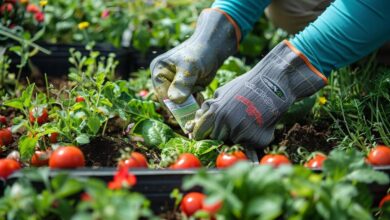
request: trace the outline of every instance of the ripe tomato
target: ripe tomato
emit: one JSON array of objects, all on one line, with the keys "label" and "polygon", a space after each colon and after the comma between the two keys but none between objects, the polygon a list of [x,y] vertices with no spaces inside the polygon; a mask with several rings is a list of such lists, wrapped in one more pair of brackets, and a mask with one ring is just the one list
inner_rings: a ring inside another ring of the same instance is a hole
[{"label": "ripe tomato", "polygon": [[277,167],[284,164],[291,164],[290,160],[284,155],[278,154],[267,154],[269,155],[265,155],[260,161],[260,164],[265,165],[271,165],[275,167]]},{"label": "ripe tomato", "polygon": [[367,160],[371,165],[378,166],[390,165],[390,147],[389,147],[382,145],[378,145],[370,151],[368,155]]},{"label": "ripe tomato", "polygon": [[204,198],[202,205],[202,210],[208,212],[210,216],[214,216],[221,208],[223,203],[220,201],[213,204],[207,204],[206,205],[205,200]]},{"label": "ripe tomato", "polygon": [[5,128],[0,130],[0,141],[1,145],[7,145],[13,142],[13,140],[12,133],[10,128]]},{"label": "ripe tomato", "polygon": [[202,166],[200,161],[197,157],[190,153],[182,153],[178,158],[170,167],[172,169],[184,169],[195,168],[199,168]]},{"label": "ripe tomato", "polygon": [[48,112],[46,108],[42,107],[34,107],[34,108],[30,110],[29,114],[29,118],[31,123],[35,123],[36,120],[39,125],[40,125],[46,122],[47,122],[48,118]]},{"label": "ripe tomato", "polygon": [[144,90],[146,89],[142,90],[139,92],[139,96],[143,97],[143,98],[147,96],[149,94],[148,90]]},{"label": "ripe tomato", "polygon": [[85,165],[85,160],[83,152],[78,148],[74,146],[64,146],[58,148],[54,151],[50,157],[49,162],[49,167],[52,168],[71,168],[84,167]]},{"label": "ripe tomato", "polygon": [[206,199],[206,195],[202,193],[196,192],[190,192],[183,197],[180,207],[183,212],[186,216],[191,216],[195,213],[200,210],[207,212],[210,216],[214,216],[219,210],[222,206],[222,202],[217,202],[214,204],[207,204],[205,203]]},{"label": "ripe tomato", "polygon": [[385,196],[381,199],[379,206],[379,208],[383,208],[381,207],[386,203],[390,201],[390,194],[389,194]]},{"label": "ripe tomato", "polygon": [[7,120],[5,116],[1,115],[0,116],[0,123],[4,125],[8,124],[7,123]]},{"label": "ripe tomato", "polygon": [[50,143],[57,143],[57,138],[59,134],[56,132],[49,134],[49,139]]},{"label": "ripe tomato", "polygon": [[77,96],[75,101],[78,102],[84,102],[85,101],[84,97],[80,96]]},{"label": "ripe tomato", "polygon": [[37,150],[33,155],[30,162],[31,166],[37,167],[46,166],[49,164],[49,160],[51,152],[52,151],[45,151]]},{"label": "ripe tomato", "polygon": [[229,167],[233,165],[237,162],[242,160],[246,160],[248,159],[245,154],[241,151],[235,151],[231,153],[229,153],[223,152],[219,154],[216,160],[216,167],[219,168],[224,168]]},{"label": "ripe tomato", "polygon": [[205,195],[201,193],[196,192],[192,192],[185,195],[182,200],[181,203],[180,207],[182,211],[187,216],[191,216],[198,211],[202,209],[203,205],[203,202],[205,198]]},{"label": "ripe tomato", "polygon": [[6,178],[10,175],[17,170],[18,170],[21,168],[20,164],[16,161],[12,159],[0,159],[0,178]]},{"label": "ripe tomato", "polygon": [[325,155],[321,154],[317,154],[303,165],[308,168],[322,168],[323,162],[328,158]]},{"label": "ripe tomato", "polygon": [[118,163],[118,168],[122,167],[133,168],[148,168],[148,165],[147,160],[143,154],[136,152],[132,152],[128,158],[123,160],[120,160]]}]

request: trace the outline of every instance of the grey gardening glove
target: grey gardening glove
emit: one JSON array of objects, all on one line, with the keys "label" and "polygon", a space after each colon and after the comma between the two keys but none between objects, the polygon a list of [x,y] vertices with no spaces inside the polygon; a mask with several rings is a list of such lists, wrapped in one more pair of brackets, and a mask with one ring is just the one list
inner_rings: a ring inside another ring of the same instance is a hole
[{"label": "grey gardening glove", "polygon": [[222,64],[226,58],[236,52],[240,38],[240,30],[233,20],[224,12],[218,9],[205,9],[199,16],[194,34],[187,40],[178,46],[159,56],[153,60],[150,67],[152,74],[152,81],[156,92],[160,100],[168,98],[174,102],[181,103],[185,101],[190,94],[201,90],[211,82],[214,77],[217,70]]},{"label": "grey gardening glove", "polygon": [[230,140],[235,143],[250,147],[263,147],[269,144],[272,140],[276,122],[294,101],[311,95],[327,84],[327,79],[317,70],[310,63],[306,57],[291,45],[287,40],[279,44],[262,59],[252,70],[228,83],[217,90],[214,98],[205,102],[197,113],[194,121],[187,123],[186,128],[191,131],[195,139],[203,139],[209,135],[211,138],[221,140]]}]

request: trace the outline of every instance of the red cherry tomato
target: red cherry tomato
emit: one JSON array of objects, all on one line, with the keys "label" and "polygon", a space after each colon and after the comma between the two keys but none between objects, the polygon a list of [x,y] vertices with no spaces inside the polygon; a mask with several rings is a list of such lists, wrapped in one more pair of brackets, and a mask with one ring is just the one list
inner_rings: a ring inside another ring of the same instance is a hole
[{"label": "red cherry tomato", "polygon": [[58,148],[54,151],[50,157],[49,162],[49,167],[52,168],[71,168],[84,167],[85,165],[85,160],[83,152],[78,148],[74,146],[64,146]]},{"label": "red cherry tomato", "polygon": [[122,160],[121,159],[118,163],[118,168],[124,167],[131,168],[148,168],[148,165],[147,160],[143,154],[136,152],[132,152],[129,157],[129,158]]},{"label": "red cherry tomato", "polygon": [[237,162],[242,160],[246,160],[248,159],[245,154],[241,151],[235,151],[231,153],[227,153],[223,152],[219,154],[216,160],[216,167],[219,168],[224,168],[229,167],[233,165]]},{"label": "red cherry tomato", "polygon": [[0,116],[0,123],[4,125],[8,124],[7,123],[7,120],[5,116],[1,115]]},{"label": "red cherry tomato", "polygon": [[21,168],[20,164],[16,161],[12,159],[0,159],[0,178],[6,178],[10,175],[17,170],[18,170]]},{"label": "red cherry tomato", "polygon": [[84,102],[85,101],[84,97],[80,96],[77,96],[75,101],[78,102]]},{"label": "red cherry tomato", "polygon": [[31,166],[37,167],[46,166],[49,164],[49,160],[51,152],[52,151],[45,151],[37,150],[33,155],[30,162]]},{"label": "red cherry tomato", "polygon": [[382,208],[384,204],[390,201],[390,194],[389,194],[385,196],[381,199],[379,206],[379,208]]},{"label": "red cherry tomato", "polygon": [[31,123],[35,123],[36,120],[39,125],[40,125],[46,122],[47,122],[48,118],[48,112],[46,108],[42,107],[34,107],[34,108],[30,110],[29,114],[29,118]]},{"label": "red cherry tomato", "polygon": [[378,166],[390,165],[390,147],[389,147],[382,145],[378,145],[370,151],[368,155],[367,160],[371,165]]},{"label": "red cherry tomato", "polygon": [[271,165],[275,167],[277,167],[284,164],[291,164],[290,160],[284,155],[278,154],[267,154],[269,155],[265,155],[260,161],[260,164],[265,165]]},{"label": "red cherry tomato", "polygon": [[49,134],[49,139],[50,143],[57,143],[57,139],[59,134],[56,132]]},{"label": "red cherry tomato", "polygon": [[206,204],[205,201],[207,199],[204,199],[202,205],[202,210],[208,212],[210,216],[214,216],[221,208],[223,204],[221,201],[217,202],[213,204]]},{"label": "red cherry tomato", "polygon": [[12,133],[10,128],[5,128],[0,130],[0,141],[1,145],[7,145],[13,142],[13,140]]},{"label": "red cherry tomato", "polygon": [[316,154],[315,156],[304,164],[305,167],[310,168],[322,168],[323,163],[327,158],[325,155],[321,154]]},{"label": "red cherry tomato", "polygon": [[202,209],[205,196],[204,194],[196,192],[192,192],[185,195],[182,200],[181,203],[180,207],[183,213],[187,216],[191,216],[198,211]]},{"label": "red cherry tomato", "polygon": [[139,96],[143,97],[143,98],[147,96],[149,94],[148,90],[142,90],[139,92]]},{"label": "red cherry tomato", "polygon": [[195,168],[199,168],[202,166],[200,161],[197,157],[190,153],[182,153],[178,158],[170,167],[172,169],[184,169]]}]

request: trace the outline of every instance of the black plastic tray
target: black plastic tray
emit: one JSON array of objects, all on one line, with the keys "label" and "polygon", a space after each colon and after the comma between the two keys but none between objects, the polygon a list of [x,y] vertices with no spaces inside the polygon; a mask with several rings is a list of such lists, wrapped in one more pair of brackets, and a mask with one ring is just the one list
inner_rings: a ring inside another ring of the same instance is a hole
[{"label": "black plastic tray", "polygon": [[[151,201],[151,208],[156,214],[173,210],[174,200],[169,197],[173,189],[177,188],[181,190],[182,183],[185,178],[196,173],[196,170],[160,170],[144,169],[142,170],[134,170],[130,171],[137,177],[137,183],[131,190],[141,193]],[[70,175],[76,178],[96,178],[108,182],[112,180],[117,168],[101,168],[97,169],[87,168],[81,168],[83,169],[69,170]],[[378,185],[374,184],[369,186],[374,198],[374,205],[378,204],[380,200],[386,193],[390,185]],[[7,184],[10,184],[17,180],[21,175],[17,172],[12,175],[7,181]],[[374,169],[384,172],[390,177],[390,166],[386,166]],[[59,172],[64,172],[60,170],[53,170],[49,175],[54,176]],[[220,170],[214,169],[209,169],[208,172],[216,173]],[[3,190],[0,183],[0,195]],[[198,191],[201,189],[193,189],[190,191]],[[321,172],[321,170],[315,170],[315,172]]]},{"label": "black plastic tray", "polygon": [[[79,51],[84,55],[88,55],[90,53],[85,49],[85,45],[81,44],[60,44],[42,43],[38,43],[39,45],[48,50],[52,53],[49,55],[40,52],[33,56],[30,60],[38,69],[42,74],[45,73],[51,76],[60,76],[68,74],[68,71],[71,65],[68,59],[70,55],[69,50],[70,48],[74,48]],[[127,48],[116,48],[108,44],[96,44],[93,49],[100,52],[100,56],[104,56],[107,57],[110,53],[114,53],[116,55],[116,59],[119,63],[116,69],[116,73],[119,75],[126,76],[134,70],[134,64],[132,56],[135,52],[131,49]],[[17,55],[13,53],[9,53],[11,60],[11,72],[17,72],[16,64],[17,66],[21,60]],[[23,69],[23,73],[27,74],[30,72],[27,68]]]}]

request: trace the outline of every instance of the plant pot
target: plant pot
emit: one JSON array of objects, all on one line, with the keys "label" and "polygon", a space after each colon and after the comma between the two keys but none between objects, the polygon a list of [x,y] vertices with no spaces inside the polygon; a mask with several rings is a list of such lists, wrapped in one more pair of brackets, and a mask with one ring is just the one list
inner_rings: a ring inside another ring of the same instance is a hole
[{"label": "plant pot", "polygon": [[[36,67],[39,72],[43,74],[45,73],[50,76],[58,76],[67,75],[69,71],[67,70],[72,66],[68,59],[70,55],[69,49],[73,48],[77,51],[79,51],[84,55],[88,55],[89,51],[85,49],[85,45],[81,44],[61,44],[41,43],[37,43],[52,53],[49,55],[40,52],[35,55],[30,59],[32,64]],[[133,66],[130,49],[126,48],[116,48],[110,45],[106,44],[96,44],[94,47],[94,51],[100,52],[99,57],[108,57],[109,53],[114,53],[116,55],[116,59],[119,63],[116,69],[116,74],[123,76],[127,76],[132,71]],[[20,63],[20,57],[13,53],[9,52],[9,55],[12,61],[11,66],[11,72],[16,72],[18,71],[16,66]],[[27,67],[23,69],[23,74],[28,74],[32,71]]]},{"label": "plant pot", "polygon": [[[165,212],[172,211],[174,206],[174,200],[170,196],[173,189],[181,189],[182,184],[184,179],[187,177],[195,174],[197,170],[163,170],[141,169],[130,171],[137,177],[137,184],[131,189],[133,191],[141,193],[151,201],[151,208],[157,215]],[[70,175],[76,178],[96,178],[108,182],[112,180],[117,168],[101,168],[97,169],[87,168],[81,168],[83,169],[69,170]],[[374,184],[369,186],[371,192],[373,196],[373,204],[377,205],[382,197],[386,194],[390,185],[380,185]],[[11,184],[21,177],[21,173],[17,172],[12,175],[7,181],[7,185]],[[390,166],[381,167],[375,168],[377,170],[386,173],[390,178]],[[58,170],[54,170],[49,174],[52,176],[64,171]],[[214,173],[218,173],[219,169],[209,169],[208,172]],[[190,191],[200,191],[200,188],[195,188]],[[42,187],[39,183],[34,186],[38,188]],[[1,183],[0,184],[0,195],[2,194]],[[319,168],[314,172],[322,172]]]}]

